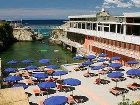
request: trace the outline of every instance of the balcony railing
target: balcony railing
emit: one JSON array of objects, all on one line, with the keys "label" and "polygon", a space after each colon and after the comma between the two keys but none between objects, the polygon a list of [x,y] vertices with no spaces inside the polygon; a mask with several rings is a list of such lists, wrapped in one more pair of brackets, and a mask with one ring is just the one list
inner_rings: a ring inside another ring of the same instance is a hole
[{"label": "balcony railing", "polygon": [[118,47],[105,44],[97,42],[94,42],[90,43],[90,45],[103,49],[113,52],[123,55],[134,58],[140,59],[140,52],[138,51],[131,50],[120,48],[122,47]]}]

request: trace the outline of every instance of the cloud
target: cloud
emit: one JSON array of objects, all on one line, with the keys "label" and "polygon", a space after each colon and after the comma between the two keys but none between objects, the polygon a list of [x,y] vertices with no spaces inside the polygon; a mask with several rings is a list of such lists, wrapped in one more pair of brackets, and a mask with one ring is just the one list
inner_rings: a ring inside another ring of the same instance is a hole
[{"label": "cloud", "polygon": [[90,14],[95,12],[93,11],[88,10],[68,9],[61,9],[45,8],[8,8],[4,9],[0,9],[0,15],[1,13],[0,19],[25,19],[31,18],[32,19],[54,19],[67,18],[67,16],[71,15],[75,15]]},{"label": "cloud", "polygon": [[[104,0],[103,7],[112,7],[112,5],[115,5],[118,7],[125,8],[131,8],[133,5],[131,1],[124,2],[124,0]],[[114,7],[115,6],[113,6],[113,7]]]},{"label": "cloud", "polygon": [[140,0],[130,0],[133,2],[134,6],[139,7],[140,7]]}]

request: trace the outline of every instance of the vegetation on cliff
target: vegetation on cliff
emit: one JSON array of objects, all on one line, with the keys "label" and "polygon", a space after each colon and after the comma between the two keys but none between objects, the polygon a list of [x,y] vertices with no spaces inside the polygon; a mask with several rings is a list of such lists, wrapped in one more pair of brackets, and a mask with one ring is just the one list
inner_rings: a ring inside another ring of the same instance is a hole
[{"label": "vegetation on cliff", "polygon": [[13,28],[8,24],[10,23],[5,22],[1,21],[3,22],[0,22],[0,52],[2,50],[12,43],[13,43],[14,40],[13,35]]}]

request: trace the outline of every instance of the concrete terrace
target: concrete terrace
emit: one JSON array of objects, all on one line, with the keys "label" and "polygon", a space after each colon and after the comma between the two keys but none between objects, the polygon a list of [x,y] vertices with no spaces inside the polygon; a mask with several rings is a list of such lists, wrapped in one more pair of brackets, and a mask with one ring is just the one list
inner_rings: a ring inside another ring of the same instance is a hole
[{"label": "concrete terrace", "polygon": [[[79,65],[73,64],[66,64],[62,66],[64,67],[63,68],[68,70],[70,72],[66,75],[62,76],[62,79],[69,78],[76,78],[82,81],[80,86],[76,86],[74,91],[74,95],[85,96],[89,99],[89,100],[83,103],[78,103],[78,105],[118,105],[118,103],[122,101],[123,97],[121,96],[123,95],[115,96],[109,92],[109,89],[116,86],[114,85],[117,84],[105,75],[101,75],[101,78],[106,79],[110,81],[110,83],[105,85],[98,85],[94,83],[96,78],[98,78],[98,76],[92,77],[87,78],[82,75],[88,71],[84,70],[86,71],[76,71],[73,69]],[[25,91],[33,94],[29,98],[29,102],[38,103],[41,101],[42,101],[47,98],[47,95],[41,96],[36,96],[34,95],[32,91],[34,88],[38,88],[37,84],[36,86],[29,86]],[[125,81],[119,82],[118,83],[118,87],[128,88],[127,87],[127,85],[134,82],[140,83],[138,79],[132,79],[126,76],[125,72],[129,69],[131,68],[127,67],[121,67],[126,70],[122,72],[125,74],[126,79]],[[129,92],[125,94],[125,97],[131,100],[131,101],[135,101],[139,99],[140,97],[139,90],[134,91],[130,90],[129,91]],[[48,95],[48,97],[54,96],[57,95],[61,95],[68,96],[72,93],[70,92],[60,92],[56,91],[56,93]],[[94,71],[91,70],[89,71],[94,73],[98,71]]]}]

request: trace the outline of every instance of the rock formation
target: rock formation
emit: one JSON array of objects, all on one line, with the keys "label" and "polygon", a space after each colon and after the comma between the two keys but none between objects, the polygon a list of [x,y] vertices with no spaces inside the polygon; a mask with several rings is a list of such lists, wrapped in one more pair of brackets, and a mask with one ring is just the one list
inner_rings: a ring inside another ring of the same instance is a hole
[{"label": "rock formation", "polygon": [[32,31],[30,27],[25,27],[21,28],[14,28],[13,33],[14,38],[19,41],[28,41],[41,40],[43,38],[42,35],[39,34],[34,32],[35,31]]}]

